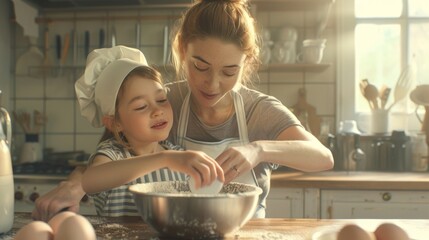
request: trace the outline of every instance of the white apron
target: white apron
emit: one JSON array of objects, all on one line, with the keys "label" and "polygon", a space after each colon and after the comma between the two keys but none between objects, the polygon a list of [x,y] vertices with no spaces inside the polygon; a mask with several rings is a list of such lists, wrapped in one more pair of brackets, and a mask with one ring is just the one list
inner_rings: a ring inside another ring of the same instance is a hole
[{"label": "white apron", "polygon": [[[203,151],[212,158],[216,158],[218,156],[226,149],[230,147],[243,145],[249,143],[244,107],[243,101],[241,95],[231,90],[233,98],[238,125],[239,139],[234,138],[230,138],[217,142],[208,142],[200,141],[189,138],[186,136],[190,110],[189,99],[190,101],[190,92],[185,98],[180,113],[177,131],[177,144],[189,150]],[[253,168],[233,180],[233,182],[237,182],[259,186]],[[264,210],[259,204],[254,217],[265,217],[265,212]]]}]

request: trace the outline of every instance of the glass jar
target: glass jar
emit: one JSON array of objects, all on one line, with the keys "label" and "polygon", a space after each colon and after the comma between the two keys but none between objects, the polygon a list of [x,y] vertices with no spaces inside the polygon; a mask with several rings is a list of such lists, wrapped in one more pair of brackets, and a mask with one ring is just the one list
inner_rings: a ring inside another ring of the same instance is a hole
[{"label": "glass jar", "polygon": [[419,132],[414,136],[412,138],[412,171],[420,172],[427,171],[428,169],[428,148],[426,144],[426,136],[424,132]]}]

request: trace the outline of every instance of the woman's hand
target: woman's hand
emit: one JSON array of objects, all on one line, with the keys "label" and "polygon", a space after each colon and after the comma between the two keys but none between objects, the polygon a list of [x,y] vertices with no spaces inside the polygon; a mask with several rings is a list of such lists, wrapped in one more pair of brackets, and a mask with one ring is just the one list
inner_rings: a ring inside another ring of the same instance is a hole
[{"label": "woman's hand", "polygon": [[221,166],[224,172],[225,176],[225,183],[228,183],[243,173],[248,171],[254,167],[260,162],[258,156],[259,151],[257,146],[253,144],[246,144],[246,145],[231,147],[227,149],[216,158],[217,163]]},{"label": "woman's hand", "polygon": [[201,187],[210,185],[213,181],[217,179],[222,182],[225,182],[224,172],[219,164],[212,158],[203,152],[199,151],[194,151],[189,150],[185,151],[177,151],[171,152],[173,155],[168,163],[168,167],[172,170],[179,171],[187,174],[195,180],[195,186],[197,189]]},{"label": "woman's hand", "polygon": [[280,133],[276,140],[265,140],[255,141],[245,145],[229,148],[217,157],[216,161],[220,164],[224,171],[225,175],[225,182],[228,183],[244,172],[248,171],[256,166],[262,161],[281,165],[296,169],[301,171],[310,172],[322,171],[332,169],[333,165],[333,157],[331,151],[322,144],[318,139],[308,132],[303,127],[297,126],[291,126]]},{"label": "woman's hand", "polygon": [[81,183],[81,176],[84,169],[77,168],[70,176],[68,180],[62,182],[55,188],[46,194],[38,198],[35,202],[35,208],[32,213],[32,218],[35,220],[41,220],[47,222],[54,216],[61,211],[66,210],[75,212],[79,212],[79,205],[80,201],[85,194],[82,188]]},{"label": "woman's hand", "polygon": [[79,210],[79,205],[80,201],[84,195],[84,192],[76,189],[77,187],[71,183],[67,181],[63,181],[55,188],[46,194],[38,198],[35,202],[36,206],[32,213],[32,218],[35,220],[41,220],[46,222],[54,216],[59,212],[65,210],[72,211],[77,213]]}]

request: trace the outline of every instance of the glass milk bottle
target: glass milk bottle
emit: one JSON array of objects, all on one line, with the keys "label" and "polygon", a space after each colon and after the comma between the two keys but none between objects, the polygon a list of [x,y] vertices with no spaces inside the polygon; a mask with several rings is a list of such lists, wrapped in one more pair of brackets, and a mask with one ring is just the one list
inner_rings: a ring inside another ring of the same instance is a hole
[{"label": "glass milk bottle", "polygon": [[[13,177],[11,156],[9,147],[11,142],[11,123],[9,115],[4,108],[0,108],[0,234],[7,232],[12,228],[14,217],[14,190]],[[4,134],[3,129],[3,122],[6,127],[6,135]]]}]

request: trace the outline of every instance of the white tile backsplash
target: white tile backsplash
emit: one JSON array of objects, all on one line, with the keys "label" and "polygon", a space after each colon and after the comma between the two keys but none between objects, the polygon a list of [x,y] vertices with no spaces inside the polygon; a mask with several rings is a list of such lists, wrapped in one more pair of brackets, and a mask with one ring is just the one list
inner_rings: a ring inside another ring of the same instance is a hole
[{"label": "white tile backsplash", "polygon": [[44,86],[43,79],[30,77],[26,76],[16,76],[15,79],[15,97],[18,98],[43,98],[44,96]]},{"label": "white tile backsplash", "polygon": [[96,147],[102,135],[102,132],[99,133],[101,134],[82,134],[76,135],[76,143],[75,148],[79,150],[82,150],[88,153],[94,153],[96,149]]},{"label": "white tile backsplash", "polygon": [[334,115],[335,113],[335,89],[331,86],[333,85],[323,84],[309,84],[306,86],[307,96],[307,102],[312,105],[316,107],[318,116],[319,115]]},{"label": "white tile backsplash", "polygon": [[282,102],[285,106],[290,107],[297,103],[298,95],[298,90],[303,86],[300,84],[286,84],[288,85],[274,83],[269,86],[270,93],[269,94],[274,96]]},{"label": "white tile backsplash", "polygon": [[74,121],[75,121],[76,127],[76,132],[77,134],[94,133],[98,133],[102,132],[102,128],[96,128],[92,126],[88,120],[81,115],[79,103],[78,105],[76,102],[75,107],[75,111],[76,113]]},{"label": "white tile backsplash", "polygon": [[46,97],[49,98],[71,98],[73,99],[75,95],[74,90],[74,77],[70,76],[73,75],[63,70],[63,72],[65,75],[57,77],[50,77],[46,79]]},{"label": "white tile backsplash", "polygon": [[270,83],[281,84],[291,84],[302,83],[304,80],[304,75],[306,75],[302,72],[289,72],[275,71],[271,71],[269,75],[269,81]]},{"label": "white tile backsplash", "polygon": [[75,148],[74,142],[75,136],[72,134],[57,134],[53,135],[51,134],[47,134],[46,137],[46,144],[50,149],[51,147],[54,152],[61,152],[79,150]]},{"label": "white tile backsplash", "polygon": [[144,53],[144,54],[149,64],[153,64],[160,65],[163,63],[163,51],[162,47],[158,47],[150,46],[146,47],[144,46],[139,49]]},{"label": "white tile backsplash", "polygon": [[[33,116],[33,112],[36,110],[41,111],[39,112],[44,112],[44,100],[42,99],[33,99],[29,98],[31,99],[20,99],[15,101],[15,107],[14,111],[18,114],[24,113],[25,112],[29,114],[30,114],[31,119],[30,120],[31,127],[32,125],[34,120]],[[14,124],[18,125],[14,116],[11,116],[12,120],[15,120]]]},{"label": "white tile backsplash", "polygon": [[46,111],[48,123],[46,125],[46,133],[60,133],[62,134],[67,133],[75,133],[74,112],[74,108],[75,100],[73,99],[68,100],[58,99],[46,99]]}]

